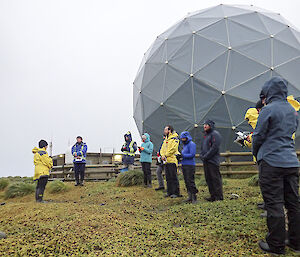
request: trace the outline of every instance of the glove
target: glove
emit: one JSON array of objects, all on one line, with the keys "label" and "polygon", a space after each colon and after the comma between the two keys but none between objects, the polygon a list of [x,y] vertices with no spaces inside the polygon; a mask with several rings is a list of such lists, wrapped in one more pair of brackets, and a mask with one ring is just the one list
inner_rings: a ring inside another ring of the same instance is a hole
[{"label": "glove", "polygon": [[183,158],[181,154],[177,154],[176,157],[176,159],[179,161],[177,162],[181,162]]},{"label": "glove", "polygon": [[144,151],[144,147],[140,147],[140,150],[143,151]]}]

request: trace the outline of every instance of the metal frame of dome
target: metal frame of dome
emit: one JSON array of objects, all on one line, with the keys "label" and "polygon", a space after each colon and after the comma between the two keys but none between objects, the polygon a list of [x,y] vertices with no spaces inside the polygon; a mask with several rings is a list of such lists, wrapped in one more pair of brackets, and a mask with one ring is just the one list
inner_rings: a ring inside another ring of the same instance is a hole
[{"label": "metal frame of dome", "polygon": [[167,124],[172,124],[178,132],[186,130],[191,132],[195,142],[199,143],[199,138],[202,132],[202,124],[206,118],[214,120],[217,128],[223,138],[221,150],[242,150],[233,143],[235,136],[234,130],[238,129],[250,131],[250,127],[244,120],[244,116],[247,109],[255,106],[263,83],[273,76],[280,76],[288,81],[289,94],[293,94],[296,99],[300,97],[300,32],[279,14],[275,13],[252,6],[228,5],[224,4],[191,13],[156,38],[154,42],[145,54],[134,82],[133,93],[134,118],[140,134],[149,132],[157,149],[161,142],[163,127]]}]

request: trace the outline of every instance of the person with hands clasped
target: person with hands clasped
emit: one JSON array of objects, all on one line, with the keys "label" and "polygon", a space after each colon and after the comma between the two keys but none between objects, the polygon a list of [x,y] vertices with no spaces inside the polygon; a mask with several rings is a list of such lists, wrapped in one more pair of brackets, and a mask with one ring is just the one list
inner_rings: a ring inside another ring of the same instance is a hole
[{"label": "person with hands clasped", "polygon": [[152,187],[151,165],[152,163],[153,144],[150,140],[150,136],[148,133],[144,133],[142,136],[142,140],[143,142],[141,146],[140,148],[139,146],[140,157],[140,161],[142,165],[142,168],[144,176],[144,186],[147,187]]}]

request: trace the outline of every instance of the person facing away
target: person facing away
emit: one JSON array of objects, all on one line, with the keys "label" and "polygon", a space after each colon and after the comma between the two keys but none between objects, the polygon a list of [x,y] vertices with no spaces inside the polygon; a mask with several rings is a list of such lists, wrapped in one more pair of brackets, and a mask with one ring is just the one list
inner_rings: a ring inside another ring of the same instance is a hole
[{"label": "person facing away", "polygon": [[128,131],[124,136],[125,142],[122,147],[121,150],[123,153],[122,161],[123,165],[123,168],[128,168],[128,170],[133,170],[134,168],[134,163],[135,153],[137,150],[137,146],[136,142],[133,141],[132,136],[130,131]]},{"label": "person facing away", "polygon": [[74,166],[75,180],[75,186],[79,186],[77,185],[83,186],[85,173],[86,158],[87,150],[87,144],[82,141],[82,137],[80,136],[79,136],[76,138],[77,142],[73,145],[72,150],[72,154],[74,157],[73,162]]},{"label": "person facing away", "polygon": [[167,187],[167,194],[164,196],[174,198],[181,197],[180,192],[179,183],[177,175],[177,168],[178,162],[176,156],[180,152],[178,151],[179,141],[178,135],[174,130],[174,128],[170,125],[169,125],[164,128],[164,133],[166,137],[164,141],[160,151],[160,155],[162,156],[162,159],[165,163],[165,167]]},{"label": "person facing away", "polygon": [[155,189],[156,191],[163,190],[165,189],[164,182],[163,173],[162,175],[165,166],[161,156],[160,153],[161,148],[166,137],[167,136],[163,135],[163,140],[160,147],[159,151],[157,153],[157,161],[156,165],[157,165],[156,173],[159,186],[156,188]]},{"label": "person facing away", "polygon": [[34,155],[34,160],[35,170],[33,180],[37,182],[36,191],[35,195],[36,201],[40,203],[43,202],[43,197],[46,185],[47,184],[51,168],[53,167],[53,163],[52,159],[48,154],[46,150],[47,150],[48,144],[45,140],[40,140],[38,145],[39,145],[38,149],[37,147],[33,148],[32,152]]},{"label": "person facing away", "polygon": [[[259,182],[267,213],[267,221],[268,233],[266,237],[266,242],[261,240],[258,245],[263,251],[275,254],[284,254],[286,245],[296,252],[300,252],[300,213],[299,190],[299,163],[295,149],[293,135],[297,129],[298,125],[298,114],[287,100],[287,94],[288,90],[286,81],[279,77],[273,77],[263,85],[262,91],[265,97],[265,105],[259,114],[257,124],[252,137],[252,147],[253,154],[256,158],[259,166]],[[288,220],[288,232],[286,241],[286,232],[284,206],[286,207]]]},{"label": "person facing away", "polygon": [[196,144],[192,141],[192,137],[188,131],[183,131],[180,136],[180,139],[183,144],[183,148],[181,152],[181,156],[182,158],[181,162],[182,166],[182,170],[186,187],[188,194],[188,198],[185,202],[192,202],[193,204],[197,203],[197,197],[198,189],[196,188],[195,181],[195,168],[196,162],[195,164]]},{"label": "person facing away", "polygon": [[152,187],[151,165],[152,163],[153,144],[150,140],[150,136],[148,133],[144,133],[142,136],[142,144],[140,148],[139,146],[140,156],[140,161],[142,165],[142,168],[144,176],[144,186],[147,187]]},{"label": "person facing away", "polygon": [[208,187],[210,193],[210,197],[204,199],[212,202],[214,201],[223,200],[222,178],[220,171],[220,152],[221,136],[218,131],[215,130],[215,125],[214,121],[208,120],[204,122],[204,137],[202,141],[200,157],[203,162],[205,177]]}]

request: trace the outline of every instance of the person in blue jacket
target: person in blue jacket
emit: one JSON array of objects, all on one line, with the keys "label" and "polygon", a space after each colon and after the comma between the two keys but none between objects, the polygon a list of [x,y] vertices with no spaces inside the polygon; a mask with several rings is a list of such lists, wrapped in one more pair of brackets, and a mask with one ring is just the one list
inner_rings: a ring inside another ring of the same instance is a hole
[{"label": "person in blue jacket", "polygon": [[135,153],[137,150],[137,145],[135,141],[133,141],[132,136],[130,131],[128,131],[124,136],[125,142],[122,146],[121,151],[123,152],[123,156],[122,160],[123,164],[123,167],[128,169],[129,170],[133,170],[134,168],[134,163]]},{"label": "person in blue jacket", "polygon": [[[295,144],[293,139],[293,135],[297,129],[298,125],[298,114],[287,100],[287,96],[288,90],[286,81],[280,77],[274,77],[265,83],[262,89],[262,93],[265,97],[265,105],[259,114],[257,124],[252,137],[252,148],[253,154],[256,158],[259,166],[259,182],[267,213],[267,224],[269,232],[266,237],[266,242],[261,240],[258,245],[263,251],[275,254],[284,254],[286,245],[295,251],[300,253],[300,213],[299,190],[299,163],[295,149]],[[286,229],[284,207],[286,207],[288,220],[288,233],[286,239]]]},{"label": "person in blue jacket", "polygon": [[142,165],[142,169],[144,174],[144,186],[147,187],[152,187],[151,165],[152,163],[153,144],[150,140],[150,136],[148,133],[144,133],[142,136],[142,144],[140,148],[139,146],[140,156],[140,161]]},{"label": "person in blue jacket", "polygon": [[203,162],[205,177],[208,187],[210,193],[210,197],[204,199],[211,202],[223,200],[222,177],[220,171],[220,152],[221,136],[219,132],[215,130],[215,123],[211,120],[207,120],[204,124],[204,137],[202,141],[201,148],[200,157]]},{"label": "person in blue jacket", "polygon": [[198,193],[198,189],[196,188],[195,181],[195,163],[196,145],[192,140],[192,138],[189,132],[185,131],[180,134],[180,139],[183,144],[183,149],[181,152],[181,158],[182,170],[186,187],[188,194],[188,198],[185,202],[192,202],[193,204],[197,203],[197,198],[196,194]]},{"label": "person in blue jacket", "polygon": [[75,186],[79,186],[77,185],[83,186],[84,181],[85,169],[86,162],[87,144],[82,141],[82,137],[78,135],[76,144],[73,145],[72,150],[72,154],[74,158],[73,160],[75,176]]}]

